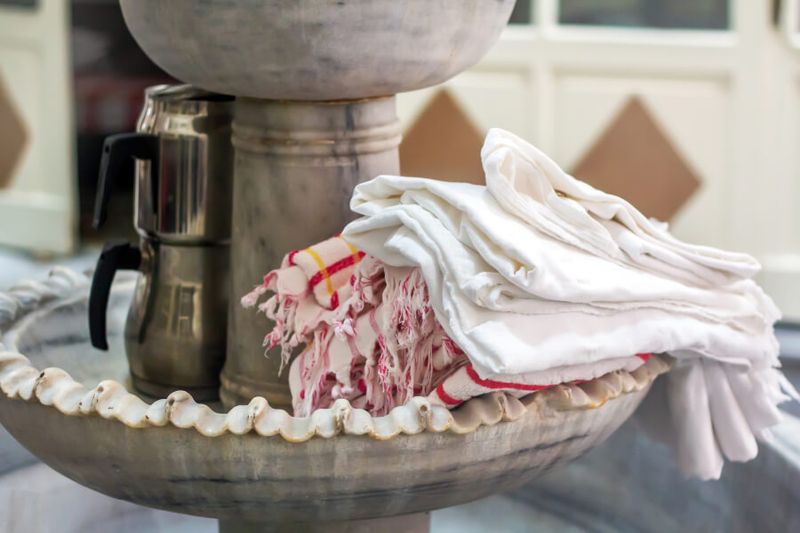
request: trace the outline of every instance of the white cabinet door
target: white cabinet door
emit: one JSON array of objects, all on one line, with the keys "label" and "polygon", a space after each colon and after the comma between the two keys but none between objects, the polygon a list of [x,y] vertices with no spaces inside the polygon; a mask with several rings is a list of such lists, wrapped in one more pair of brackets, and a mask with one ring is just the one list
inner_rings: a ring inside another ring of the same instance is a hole
[{"label": "white cabinet door", "polygon": [[69,62],[70,48],[68,36],[69,18],[69,2],[61,0],[0,0],[0,244],[24,248],[40,253],[67,253],[73,249],[76,237],[76,187],[74,157],[74,134]]},{"label": "white cabinet door", "polygon": [[[682,200],[670,222],[675,234],[685,240],[748,252],[759,258],[765,268],[760,279],[788,318],[800,320],[800,158],[796,147],[800,145],[800,53],[791,46],[800,46],[800,11],[797,0],[783,0],[785,25],[776,25],[772,2],[765,0],[730,0],[726,7],[728,22],[720,29],[673,29],[559,24],[559,0],[535,0],[534,24],[510,26],[497,45],[480,64],[445,86],[481,133],[493,126],[507,128],[535,143],[572,172],[609,132],[622,111],[638,101],[698,182]],[[400,113],[407,124],[413,124],[436,89],[400,96]],[[692,5],[662,0],[617,3],[644,6],[665,5],[672,9],[687,9]],[[604,3],[579,0],[563,0],[595,9]],[[640,171],[643,188],[652,176]],[[625,165],[624,155],[615,163]]]}]

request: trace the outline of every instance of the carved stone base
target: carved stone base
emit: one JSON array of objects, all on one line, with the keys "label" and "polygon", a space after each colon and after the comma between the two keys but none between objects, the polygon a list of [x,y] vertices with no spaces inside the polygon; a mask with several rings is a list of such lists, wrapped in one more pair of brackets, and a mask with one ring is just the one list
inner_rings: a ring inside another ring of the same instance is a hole
[{"label": "carved stone base", "polygon": [[263,524],[230,520],[220,520],[220,533],[332,533],[367,533],[382,532],[405,533],[430,533],[430,513],[419,513],[410,515],[370,520],[362,520],[343,522],[333,522],[290,524]]}]

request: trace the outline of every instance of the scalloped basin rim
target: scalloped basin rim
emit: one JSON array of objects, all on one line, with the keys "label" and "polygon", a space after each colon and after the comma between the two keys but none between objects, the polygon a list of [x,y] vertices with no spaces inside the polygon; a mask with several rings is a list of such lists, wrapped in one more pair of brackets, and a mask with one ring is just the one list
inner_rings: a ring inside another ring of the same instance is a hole
[{"label": "scalloped basin rim", "polygon": [[[60,268],[45,281],[24,283],[0,295],[0,330],[5,348],[0,347],[0,422],[24,446],[51,467],[83,485],[113,497],[170,511],[229,520],[281,524],[359,520],[422,512],[467,502],[522,485],[556,466],[570,462],[600,444],[630,416],[648,392],[651,382],[670,365],[656,356],[632,373],[615,373],[578,386],[562,386],[517,400],[496,394],[472,400],[453,412],[418,399],[384,417],[373,417],[342,402],[305,418],[294,418],[258,399],[220,415],[181,392],[149,405],[123,388],[127,366],[121,346],[121,329],[134,283],[114,287],[110,309],[109,354],[90,353],[86,332],[74,332],[85,325],[88,278]],[[60,368],[39,371],[35,366],[68,367],[83,385]],[[97,382],[104,375],[113,375],[118,381]]]},{"label": "scalloped basin rim", "polygon": [[[132,428],[161,427],[171,424],[179,428],[193,428],[204,436],[215,437],[228,433],[242,435],[254,432],[262,436],[280,436],[288,442],[304,442],[316,436],[327,438],[343,435],[368,436],[382,441],[402,434],[413,435],[426,431],[462,434],[474,432],[480,427],[518,420],[524,416],[544,416],[555,411],[598,408],[621,395],[645,390],[657,376],[669,370],[669,358],[654,356],[634,372],[617,371],[587,383],[562,385],[532,394],[520,400],[502,393],[495,393],[471,400],[452,412],[419,396],[383,417],[374,417],[367,412],[353,407],[345,400],[338,400],[330,409],[320,409],[308,417],[293,417],[283,410],[271,408],[264,398],[256,397],[246,405],[236,406],[226,413],[216,413],[208,406],[195,402],[188,392],[176,391],[167,398],[148,404],[116,381],[106,379],[91,389],[81,385],[61,368],[36,369],[27,357],[14,351],[2,351],[0,355],[0,388],[7,398],[38,402],[68,416],[96,415],[118,421]],[[63,269],[54,271],[46,282],[21,284],[6,294],[0,293],[0,318],[12,316],[10,310],[28,309],[5,321],[15,324],[5,334],[24,324],[23,317],[33,320],[31,313],[40,308],[47,310],[70,300],[84,298],[88,278]]]}]

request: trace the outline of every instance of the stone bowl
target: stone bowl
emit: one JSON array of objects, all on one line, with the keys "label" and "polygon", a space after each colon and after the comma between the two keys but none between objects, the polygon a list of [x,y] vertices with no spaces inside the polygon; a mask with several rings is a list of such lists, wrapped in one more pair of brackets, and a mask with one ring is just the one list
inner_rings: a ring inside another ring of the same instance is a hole
[{"label": "stone bowl", "polygon": [[110,353],[90,349],[87,322],[88,277],[60,269],[44,282],[21,284],[0,298],[0,422],[18,441],[48,465],[77,482],[115,498],[165,510],[232,521],[284,524],[340,522],[410,514],[451,506],[515,488],[553,468],[573,460],[600,444],[633,413],[658,375],[668,370],[668,363],[656,356],[632,373],[616,372],[587,383],[557,387],[517,400],[498,393],[472,400],[453,412],[418,398],[383,417],[374,417],[342,401],[307,418],[295,418],[257,398],[224,414],[214,410],[219,406],[196,404],[187,393],[178,391],[163,399],[144,398],[131,393],[122,340],[124,320],[134,287],[134,277],[125,277],[113,288],[109,320]]},{"label": "stone bowl", "polygon": [[153,61],[175,78],[210,91],[254,98],[288,100],[339,100],[391,95],[441,83],[476,63],[496,41],[509,19],[516,0],[124,0],[120,1],[127,25],[141,47]]}]

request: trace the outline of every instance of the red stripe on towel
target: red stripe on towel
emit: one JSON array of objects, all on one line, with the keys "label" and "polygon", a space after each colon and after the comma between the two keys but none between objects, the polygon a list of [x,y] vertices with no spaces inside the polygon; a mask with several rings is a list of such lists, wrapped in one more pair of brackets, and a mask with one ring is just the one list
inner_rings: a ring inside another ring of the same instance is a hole
[{"label": "red stripe on towel", "polygon": [[364,252],[359,252],[358,257],[352,255],[338,261],[327,267],[325,272],[316,272],[309,280],[309,288],[313,289],[318,284],[325,280],[326,276],[331,277],[338,272],[354,265],[364,257]]},{"label": "red stripe on towel", "polygon": [[458,405],[462,403],[462,401],[456,399],[451,397],[444,391],[443,384],[441,384],[436,388],[436,392],[439,397],[445,404],[453,406]]},{"label": "red stripe on towel", "polygon": [[468,365],[465,367],[468,375],[478,385],[491,389],[506,389],[526,391],[538,391],[553,387],[555,385],[533,385],[484,379],[479,376],[472,365]]},{"label": "red stripe on towel", "polygon": [[336,292],[335,290],[330,299],[330,305],[332,310],[336,310],[339,306],[340,302],[339,301],[339,296],[337,290]]}]

